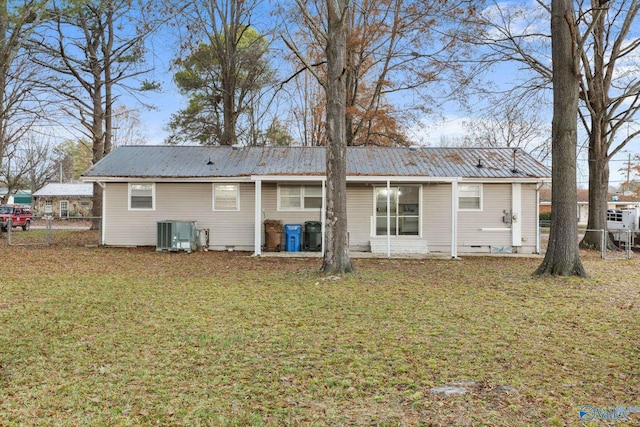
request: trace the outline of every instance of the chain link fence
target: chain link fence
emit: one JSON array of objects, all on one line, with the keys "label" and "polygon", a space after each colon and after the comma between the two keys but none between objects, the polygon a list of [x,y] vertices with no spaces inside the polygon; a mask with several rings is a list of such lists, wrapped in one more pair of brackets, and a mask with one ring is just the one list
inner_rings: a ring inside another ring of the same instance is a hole
[{"label": "chain link fence", "polygon": [[612,239],[615,235],[614,241],[618,246],[619,250],[612,250],[607,248],[608,238],[607,230],[586,230],[589,231],[595,231],[600,233],[601,238],[600,242],[601,248],[601,255],[604,260],[620,260],[624,259],[628,260],[632,258],[633,254],[632,249],[635,243],[634,234],[631,230],[625,230],[623,231],[617,230],[613,233],[608,233],[612,235]]},{"label": "chain link fence", "polygon": [[6,232],[0,232],[0,245],[17,246],[45,246],[56,245],[79,246],[98,246],[101,244],[100,217],[69,217],[57,218],[49,216],[35,217],[26,231],[21,227],[8,227]]},{"label": "chain link fence", "polygon": [[[615,231],[615,242],[619,248],[615,250],[607,248],[609,231],[601,229],[581,229],[579,232],[579,241],[583,239],[584,233],[589,232],[597,233],[600,238],[600,245],[601,249],[600,254],[602,259],[607,260],[627,260],[632,259],[634,255],[633,248],[636,244],[635,233],[630,230],[620,231]],[[539,237],[541,244],[541,252],[545,252],[548,244],[550,221],[540,221],[539,233]]]}]

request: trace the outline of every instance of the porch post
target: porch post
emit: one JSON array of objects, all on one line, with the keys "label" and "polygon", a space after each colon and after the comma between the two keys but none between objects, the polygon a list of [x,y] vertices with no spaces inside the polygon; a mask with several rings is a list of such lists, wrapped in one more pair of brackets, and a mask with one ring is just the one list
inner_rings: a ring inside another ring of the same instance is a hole
[{"label": "porch post", "polygon": [[102,208],[100,222],[101,226],[99,232],[100,233],[99,244],[101,246],[105,245],[106,227],[106,212],[107,212],[106,208],[107,196],[106,183],[98,181],[95,182],[102,188],[103,195],[102,196]]},{"label": "porch post", "polygon": [[390,180],[387,180],[387,187],[386,185],[387,193],[387,255],[390,259],[391,255],[391,246],[390,225],[391,227],[390,218],[391,209],[390,204]]},{"label": "porch post", "polygon": [[457,232],[458,214],[457,210],[458,190],[458,184],[457,180],[453,180],[451,184],[452,185],[451,198],[451,258],[457,258]]},{"label": "porch post", "polygon": [[322,194],[321,217],[321,252],[324,256],[325,242],[325,231],[326,209],[326,178],[322,178]]},{"label": "porch post", "polygon": [[254,252],[253,256],[261,256],[261,251],[262,230],[261,226],[262,224],[261,193],[261,179],[257,178],[254,183],[255,212],[254,231]]},{"label": "porch post", "polygon": [[536,185],[536,209],[535,213],[536,229],[536,253],[539,254],[541,253],[541,240],[540,217],[540,196],[539,192],[543,184]]}]

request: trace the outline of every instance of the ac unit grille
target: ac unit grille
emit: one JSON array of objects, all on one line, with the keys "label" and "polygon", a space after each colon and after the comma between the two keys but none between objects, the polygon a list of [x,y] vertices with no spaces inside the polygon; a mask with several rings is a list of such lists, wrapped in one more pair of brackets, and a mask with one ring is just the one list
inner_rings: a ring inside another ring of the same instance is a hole
[{"label": "ac unit grille", "polygon": [[197,247],[197,225],[196,221],[161,221],[157,223],[157,240],[156,251],[184,251],[188,252],[195,251]]}]

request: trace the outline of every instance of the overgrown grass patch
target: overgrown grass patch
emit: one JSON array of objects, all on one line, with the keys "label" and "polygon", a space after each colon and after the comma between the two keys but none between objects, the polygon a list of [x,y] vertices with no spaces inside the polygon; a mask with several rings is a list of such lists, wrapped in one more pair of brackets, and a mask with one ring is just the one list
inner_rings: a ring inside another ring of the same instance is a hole
[{"label": "overgrown grass patch", "polygon": [[[609,263],[587,254],[584,262],[594,279],[540,278],[531,275],[540,259],[471,257],[460,260],[354,260],[358,272],[338,280],[317,275],[319,260],[254,258],[238,253],[166,254],[147,249],[88,248],[82,246],[6,247],[3,241],[0,294],[0,425],[185,425],[579,425],[580,406],[640,406],[639,331],[640,284],[637,260]],[[477,382],[471,393],[446,399],[429,393],[432,387],[463,380]],[[497,386],[508,386],[516,392],[500,392]],[[639,423],[637,413],[629,421]]]}]

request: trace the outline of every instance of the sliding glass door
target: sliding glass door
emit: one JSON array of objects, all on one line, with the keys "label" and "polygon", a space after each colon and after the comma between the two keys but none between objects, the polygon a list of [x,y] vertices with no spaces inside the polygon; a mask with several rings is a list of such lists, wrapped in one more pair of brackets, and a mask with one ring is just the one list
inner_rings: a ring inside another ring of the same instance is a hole
[{"label": "sliding glass door", "polygon": [[376,236],[386,236],[388,227],[391,236],[407,235],[419,236],[420,207],[420,186],[393,186],[388,189],[385,187],[375,187],[375,214]]}]

